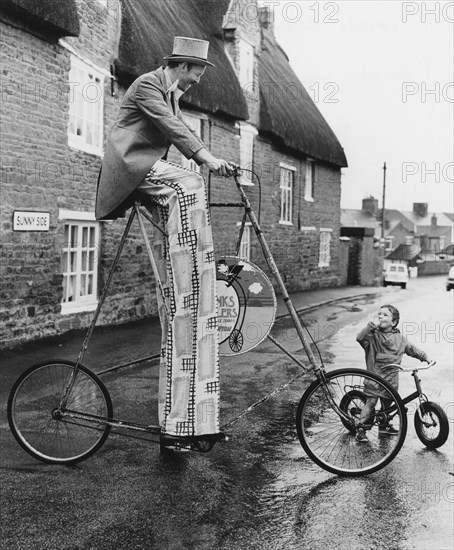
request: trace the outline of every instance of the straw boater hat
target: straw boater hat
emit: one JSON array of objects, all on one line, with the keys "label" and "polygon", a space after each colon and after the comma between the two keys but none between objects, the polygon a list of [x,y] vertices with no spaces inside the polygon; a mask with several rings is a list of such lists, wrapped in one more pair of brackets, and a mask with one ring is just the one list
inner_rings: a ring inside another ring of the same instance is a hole
[{"label": "straw boater hat", "polygon": [[170,56],[166,56],[162,59],[169,61],[178,61],[199,64],[205,66],[215,66],[207,60],[208,49],[209,45],[208,41],[185,37],[174,37],[173,51]]}]

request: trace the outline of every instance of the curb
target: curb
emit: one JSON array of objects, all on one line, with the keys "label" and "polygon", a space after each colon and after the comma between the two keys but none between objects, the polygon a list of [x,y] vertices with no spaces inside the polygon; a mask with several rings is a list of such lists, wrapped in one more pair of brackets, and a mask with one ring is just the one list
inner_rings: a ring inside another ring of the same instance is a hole
[{"label": "curb", "polygon": [[[359,299],[374,295],[380,294],[378,290],[377,292],[367,292],[339,298],[335,298],[319,302],[318,303],[298,308],[295,307],[297,313],[307,312],[318,308],[322,306],[344,301],[350,301],[354,299]],[[276,320],[291,316],[289,312],[278,315],[276,315],[275,320]]]}]

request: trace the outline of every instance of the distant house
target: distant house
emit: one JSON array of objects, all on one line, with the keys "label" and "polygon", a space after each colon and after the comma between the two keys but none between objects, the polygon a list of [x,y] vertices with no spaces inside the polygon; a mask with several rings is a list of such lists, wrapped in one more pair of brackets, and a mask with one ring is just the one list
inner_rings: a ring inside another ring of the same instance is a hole
[{"label": "distant house", "polygon": [[[229,158],[255,173],[245,171],[241,181],[257,209],[260,200],[261,224],[290,290],[343,284],[346,279],[340,235],[340,171],[347,163],[342,147],[289,65],[288,58],[276,41],[268,11],[257,7],[257,19],[240,16],[252,0],[181,0],[173,2],[158,0],[77,0],[56,1],[4,0],[0,5],[2,61],[2,261],[0,266],[2,279],[0,319],[3,323],[3,346],[89,325],[124,226],[124,220],[97,222],[94,216],[96,183],[106,137],[126,89],[134,78],[161,65],[163,56],[171,52],[174,35],[199,37],[210,41],[209,57],[217,67],[207,70],[200,86],[195,86],[179,100],[187,121],[217,156]],[[157,314],[154,282],[138,229],[133,230],[98,323],[117,323]],[[237,208],[222,211],[212,207],[215,245],[219,254],[235,253],[236,230],[244,214]],[[234,182],[202,172],[208,182],[211,203],[236,199]],[[240,255],[265,266],[248,225],[240,246]],[[194,169],[199,169],[173,149],[170,159]]]},{"label": "distant house", "polygon": [[[453,242],[454,232],[453,214],[429,212],[427,203],[413,203],[413,211],[403,211],[392,209],[386,209],[384,218],[385,222],[384,226],[385,252],[389,253],[395,250],[401,245],[408,245],[412,244],[424,255],[440,253],[448,244]],[[374,228],[376,238],[381,238],[382,230],[382,214],[378,207],[378,200],[373,197],[363,199],[361,210],[351,209],[342,209],[341,218],[342,227],[363,227]]]}]

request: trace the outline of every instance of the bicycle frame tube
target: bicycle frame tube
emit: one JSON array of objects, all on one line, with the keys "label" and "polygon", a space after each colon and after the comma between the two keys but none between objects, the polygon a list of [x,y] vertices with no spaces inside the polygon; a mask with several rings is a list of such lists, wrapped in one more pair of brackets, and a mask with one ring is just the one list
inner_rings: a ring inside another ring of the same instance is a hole
[{"label": "bicycle frame tube", "polygon": [[[77,420],[95,424],[92,429],[98,429],[95,425],[104,424],[102,425],[107,425],[113,428],[124,428],[137,431],[159,435],[162,431],[161,427],[150,425],[150,426],[139,424],[134,422],[122,421],[112,418],[102,417],[102,416],[86,413],[75,411],[68,409],[64,409],[61,411],[62,419],[67,423],[77,425]],[[84,427],[88,427],[84,423]]]},{"label": "bicycle frame tube", "polygon": [[[421,381],[415,370],[412,374],[415,382],[416,391],[410,394],[404,398],[402,398],[402,403],[405,405],[417,398],[421,401],[421,397],[423,396],[422,392]],[[386,414],[394,412],[396,409],[395,405],[393,405],[387,409],[383,411]]]},{"label": "bicycle frame tube", "polygon": [[66,387],[60,402],[60,408],[65,408],[68,397],[74,385],[79,367],[84,357],[90,340],[95,326],[106,297],[108,289],[112,280],[114,271],[117,265],[127,237],[129,233],[133,220],[136,214],[136,209],[133,208],[130,215],[114,259],[108,274],[107,280],[103,288],[96,310],[86,334],[78,357],[69,382]]},{"label": "bicycle frame tube", "polygon": [[107,279],[100,296],[97,308],[85,336],[83,343],[69,382],[66,387],[60,403],[60,408],[64,408],[75,382],[79,366],[82,362],[102,307],[104,303],[116,268],[134,219],[137,216],[151,264],[154,275],[157,282],[158,287],[162,292],[162,287],[157,268],[152,253],[151,248],[142,217],[143,215],[161,232],[165,233],[145,212],[141,212],[140,207],[140,203],[136,202],[132,209],[116,253],[108,274]]},{"label": "bicycle frame tube", "polygon": [[312,368],[315,372],[319,368],[316,363],[315,358],[305,337],[303,328],[297,313],[290,298],[277,266],[272,255],[268,245],[265,239],[249,200],[242,187],[236,175],[234,175],[234,179],[241,197],[243,205],[262,249],[265,259],[276,282],[282,294],[283,299],[290,315],[295,325],[296,330]]}]

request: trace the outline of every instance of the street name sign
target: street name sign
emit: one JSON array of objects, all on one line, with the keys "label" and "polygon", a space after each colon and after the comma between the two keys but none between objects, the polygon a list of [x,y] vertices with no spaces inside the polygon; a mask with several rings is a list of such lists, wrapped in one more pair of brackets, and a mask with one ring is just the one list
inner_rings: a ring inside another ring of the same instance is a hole
[{"label": "street name sign", "polygon": [[49,231],[50,225],[50,212],[25,211],[13,211],[13,231]]}]

